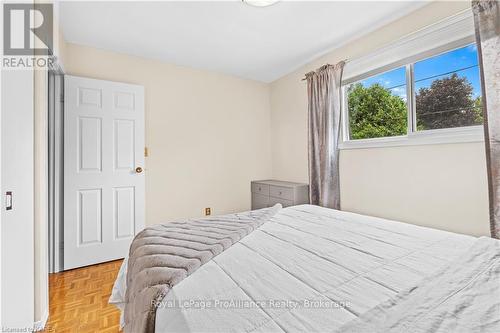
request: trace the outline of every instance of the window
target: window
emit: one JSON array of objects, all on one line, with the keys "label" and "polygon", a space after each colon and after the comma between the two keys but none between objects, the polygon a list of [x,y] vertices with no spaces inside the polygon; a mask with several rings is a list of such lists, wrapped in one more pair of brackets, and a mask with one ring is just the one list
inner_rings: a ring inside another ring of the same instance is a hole
[{"label": "window", "polygon": [[348,135],[344,135],[347,140],[354,140],[402,136],[419,133],[427,133],[431,130],[439,130],[480,125],[482,124],[481,94],[477,50],[474,43],[466,46],[443,53],[397,68],[350,83],[344,86],[345,98],[345,114],[348,120],[344,128]]},{"label": "window", "polygon": [[470,45],[418,62],[414,66],[415,88],[416,130],[426,130],[482,125],[481,94],[476,45]]},{"label": "window", "polygon": [[405,135],[407,132],[407,117],[406,74],[405,68],[403,67],[368,78],[350,85],[347,90],[348,97],[349,129],[351,139],[359,139],[374,138]]}]

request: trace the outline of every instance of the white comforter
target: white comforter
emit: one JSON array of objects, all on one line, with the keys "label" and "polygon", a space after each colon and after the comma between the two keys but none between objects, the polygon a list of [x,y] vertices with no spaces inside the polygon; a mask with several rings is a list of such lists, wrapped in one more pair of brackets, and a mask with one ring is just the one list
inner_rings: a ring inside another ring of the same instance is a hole
[{"label": "white comforter", "polygon": [[483,332],[500,333],[500,241],[485,237],[481,237],[464,253],[449,265],[439,270],[434,274],[425,278],[416,286],[401,292],[393,298],[366,312],[340,329],[342,333],[370,332],[375,333],[397,333],[401,332],[428,333],[462,332],[466,333]]},{"label": "white comforter", "polygon": [[[156,332],[278,332],[289,331],[318,332],[333,331],[402,291],[417,284],[423,278],[444,267],[470,247],[477,238],[392,221],[308,205],[284,208],[267,223],[199,269],[172,289],[167,295],[156,314]],[[116,282],[110,302],[120,306],[125,294],[125,263]]]}]

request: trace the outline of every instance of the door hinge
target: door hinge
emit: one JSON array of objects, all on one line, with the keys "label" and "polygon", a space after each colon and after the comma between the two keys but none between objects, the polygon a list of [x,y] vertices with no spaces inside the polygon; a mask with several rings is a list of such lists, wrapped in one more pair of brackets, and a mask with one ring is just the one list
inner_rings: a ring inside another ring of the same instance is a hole
[{"label": "door hinge", "polygon": [[144,157],[148,157],[148,149],[146,146],[144,149]]}]

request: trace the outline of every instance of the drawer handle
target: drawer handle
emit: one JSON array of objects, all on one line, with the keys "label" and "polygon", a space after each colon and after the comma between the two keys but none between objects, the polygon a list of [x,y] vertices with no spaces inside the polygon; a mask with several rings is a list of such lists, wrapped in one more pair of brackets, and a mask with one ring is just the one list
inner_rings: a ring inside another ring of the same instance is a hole
[{"label": "drawer handle", "polygon": [[258,190],[261,191],[261,187],[259,187]]},{"label": "drawer handle", "polygon": [[280,190],[279,195],[282,195],[282,192]]}]

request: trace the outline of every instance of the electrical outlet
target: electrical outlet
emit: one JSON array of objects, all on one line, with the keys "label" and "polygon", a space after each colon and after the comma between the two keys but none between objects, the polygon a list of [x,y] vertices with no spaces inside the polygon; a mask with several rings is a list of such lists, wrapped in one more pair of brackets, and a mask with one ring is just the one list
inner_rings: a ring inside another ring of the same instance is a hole
[{"label": "electrical outlet", "polygon": [[205,215],[207,216],[211,215],[211,208],[207,207],[206,209],[205,207]]}]

